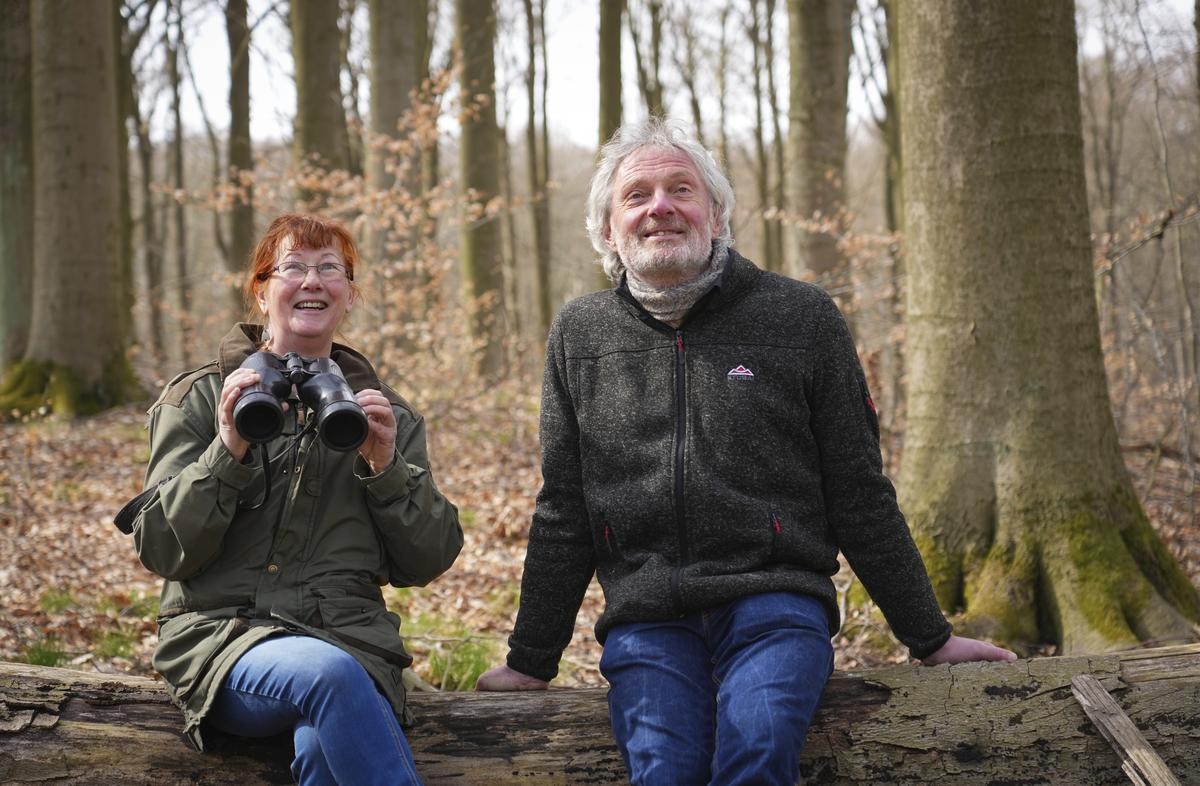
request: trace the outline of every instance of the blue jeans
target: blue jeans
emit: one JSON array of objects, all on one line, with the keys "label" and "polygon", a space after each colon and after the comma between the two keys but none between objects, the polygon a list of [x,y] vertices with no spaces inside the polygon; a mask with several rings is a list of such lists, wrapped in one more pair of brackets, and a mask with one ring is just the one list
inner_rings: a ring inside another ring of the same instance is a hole
[{"label": "blue jeans", "polygon": [[239,736],[264,737],[292,730],[295,754],[290,770],[297,783],[354,786],[362,784],[420,784],[411,752],[392,708],[363,667],[349,653],[316,638],[284,634],[263,639],[240,657],[224,680],[206,720],[219,730]]},{"label": "blue jeans", "polygon": [[770,593],[751,596],[676,620],[618,625],[608,633],[599,667],[610,684],[609,703],[613,731],[633,785],[772,784],[795,786],[799,777],[799,755],[833,665],[828,616],[824,606],[813,597],[791,593]]}]

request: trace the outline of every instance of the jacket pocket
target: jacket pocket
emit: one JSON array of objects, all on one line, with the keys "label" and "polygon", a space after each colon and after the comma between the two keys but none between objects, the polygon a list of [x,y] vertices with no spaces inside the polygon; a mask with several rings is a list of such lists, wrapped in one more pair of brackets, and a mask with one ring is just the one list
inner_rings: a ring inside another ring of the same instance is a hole
[{"label": "jacket pocket", "polygon": [[345,644],[381,658],[389,663],[403,668],[411,664],[412,660],[405,649],[399,635],[401,620],[399,616],[389,611],[383,606],[367,599],[353,596],[318,598],[318,608],[321,620],[320,627]]},{"label": "jacket pocket", "polygon": [[770,542],[770,561],[774,562],[787,561],[792,555],[792,541],[795,533],[790,531],[793,523],[773,509],[769,514],[768,523]]}]

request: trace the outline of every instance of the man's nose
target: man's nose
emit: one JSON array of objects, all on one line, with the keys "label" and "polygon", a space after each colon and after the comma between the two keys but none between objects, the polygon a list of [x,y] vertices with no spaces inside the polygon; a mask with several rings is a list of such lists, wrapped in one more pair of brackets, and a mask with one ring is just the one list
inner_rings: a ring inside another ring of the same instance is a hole
[{"label": "man's nose", "polygon": [[656,189],[652,194],[649,206],[650,214],[654,216],[669,215],[675,213],[673,202],[669,193],[664,189]]}]

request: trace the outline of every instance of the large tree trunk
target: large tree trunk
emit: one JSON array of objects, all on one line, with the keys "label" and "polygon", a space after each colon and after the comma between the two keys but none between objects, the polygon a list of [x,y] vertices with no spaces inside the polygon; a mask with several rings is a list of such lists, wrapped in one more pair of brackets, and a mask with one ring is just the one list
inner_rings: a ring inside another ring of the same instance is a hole
[{"label": "large tree trunk", "polygon": [[0,273],[0,371],[24,356],[30,328],[33,267],[33,208],[30,198],[33,188],[32,96],[30,0],[11,0],[0,5],[0,139],[4,140],[0,158]]},{"label": "large tree trunk", "polygon": [[96,410],[121,401],[129,390],[130,379],[119,307],[119,251],[120,245],[115,34],[112,7],[107,3],[75,3],[64,0],[41,0],[31,4],[33,91],[34,186],[33,283],[31,326],[25,358],[12,366],[0,391],[0,411],[37,409],[46,402],[56,414],[67,415]]},{"label": "large tree trunk", "polygon": [[[1200,777],[1200,729],[1193,710],[1200,701],[1200,647],[1194,646],[1078,658],[1044,658],[1018,662],[935,667],[909,666],[833,675],[800,759],[806,782],[828,784],[1065,784],[1125,782],[1117,753],[1103,740],[1071,693],[1074,677],[1094,675],[1181,781],[1194,784]],[[291,737],[225,743],[214,753],[196,754],[180,738],[181,718],[158,683],[147,679],[0,663],[0,779],[5,783],[138,784],[259,784],[287,782]],[[624,784],[625,772],[609,730],[604,689],[511,693],[415,693],[409,698],[418,723],[406,732],[420,774],[430,786],[441,784]]]},{"label": "large tree trunk", "polygon": [[237,318],[241,318],[245,309],[241,287],[241,276],[248,265],[254,242],[253,176],[254,172],[250,128],[250,30],[247,17],[247,0],[227,0],[225,11],[227,40],[231,63],[229,96],[230,126],[227,148],[227,158],[230,184],[235,195],[230,214],[229,253],[226,260],[231,279],[230,305]]},{"label": "large tree trunk", "polygon": [[1084,181],[1073,3],[1068,0],[981,0],[971,3],[930,0],[899,5],[898,27],[909,282],[908,337],[911,388],[900,497],[944,609],[965,612],[961,628],[1025,649],[1048,641],[1066,653],[1096,652],[1154,641],[1195,640],[1200,597],[1153,531],[1136,497],[1119,454],[1100,349]]},{"label": "large tree trunk", "polygon": [[[825,277],[838,270],[842,261],[836,244],[842,227],[841,214],[845,203],[844,190],[847,96],[851,43],[850,24],[854,0],[788,0],[790,81],[788,146],[789,150],[788,203],[792,212],[804,223],[796,231],[799,271]],[[842,283],[830,278],[825,281],[827,286]]]},{"label": "large tree trunk", "polygon": [[456,0],[456,38],[462,62],[461,93],[466,104],[460,112],[460,187],[464,195],[464,219],[460,239],[460,259],[469,296],[471,334],[477,344],[477,370],[488,376],[498,376],[504,364],[504,319],[501,236],[499,223],[487,211],[487,203],[499,194],[499,147],[495,101],[494,52],[496,20],[493,0]]},{"label": "large tree trunk", "polygon": [[[328,0],[293,0],[290,6],[290,15],[297,100],[293,141],[293,162],[298,169],[313,165],[326,170],[346,170],[349,166],[349,143],[340,83],[341,43],[339,28],[339,3]],[[311,190],[301,189],[301,199],[308,199],[312,196]]]}]

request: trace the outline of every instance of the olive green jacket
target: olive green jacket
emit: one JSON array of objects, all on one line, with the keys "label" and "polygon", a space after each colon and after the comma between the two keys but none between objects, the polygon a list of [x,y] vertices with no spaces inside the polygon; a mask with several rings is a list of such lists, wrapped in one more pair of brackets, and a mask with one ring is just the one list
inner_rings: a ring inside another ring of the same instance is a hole
[{"label": "olive green jacket", "polygon": [[423,417],[377,378],[369,362],[355,351],[335,343],[332,354],[353,389],[378,388],[390,401],[397,420],[396,457],[391,466],[376,476],[356,451],[341,454],[328,448],[310,432],[296,442],[294,425],[269,444],[272,492],[262,508],[248,509],[263,497],[264,474],[256,448],[239,464],[218,437],[216,410],[223,379],[257,348],[260,326],[238,325],[222,340],[217,361],[173,379],[149,411],[151,451],[146,480],[148,488],[165,480],[135,519],[133,537],[140,561],[164,580],[160,603],[159,640],[153,662],[185,716],[185,734],[202,750],[201,723],[229,669],[257,640],[288,631],[314,636],[346,650],[367,669],[400,718],[409,721],[400,671],[411,662],[399,636],[400,617],[386,609],[380,587],[424,585],[450,568],[464,541],[455,508],[437,489],[429,469]]}]

